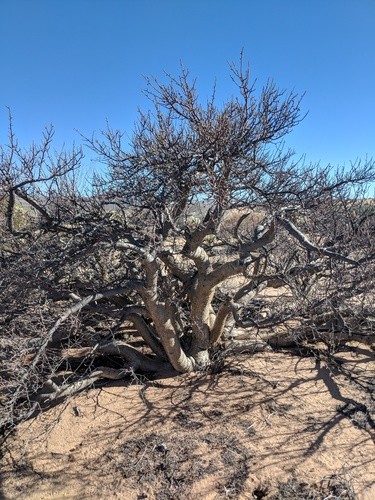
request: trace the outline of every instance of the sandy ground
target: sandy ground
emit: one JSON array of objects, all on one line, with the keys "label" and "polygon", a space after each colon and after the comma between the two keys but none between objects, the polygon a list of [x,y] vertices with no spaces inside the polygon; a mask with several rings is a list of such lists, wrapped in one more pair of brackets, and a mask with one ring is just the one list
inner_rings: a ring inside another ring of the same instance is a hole
[{"label": "sandy ground", "polygon": [[312,357],[302,357],[284,352],[259,353],[225,360],[225,365],[218,372],[169,377],[149,382],[113,383],[89,390],[21,425],[7,444],[2,463],[2,497],[6,499],[147,499],[216,499],[227,498],[250,499],[268,498],[281,499],[320,499],[351,498],[375,500],[374,392],[375,370],[374,352],[367,346],[356,345],[349,351],[337,354],[337,365]]}]

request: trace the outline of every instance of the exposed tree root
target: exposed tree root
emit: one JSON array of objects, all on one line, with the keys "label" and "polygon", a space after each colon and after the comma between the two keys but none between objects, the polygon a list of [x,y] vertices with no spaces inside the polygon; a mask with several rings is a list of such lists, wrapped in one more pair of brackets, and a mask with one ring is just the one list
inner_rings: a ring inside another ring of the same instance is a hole
[{"label": "exposed tree root", "polygon": [[47,381],[35,399],[35,402],[41,405],[47,405],[57,400],[63,399],[71,396],[89,387],[100,379],[119,380],[125,377],[132,372],[130,367],[120,369],[116,369],[105,367],[99,367],[93,371],[90,375],[86,376],[75,382],[63,384],[59,386],[51,380]]}]

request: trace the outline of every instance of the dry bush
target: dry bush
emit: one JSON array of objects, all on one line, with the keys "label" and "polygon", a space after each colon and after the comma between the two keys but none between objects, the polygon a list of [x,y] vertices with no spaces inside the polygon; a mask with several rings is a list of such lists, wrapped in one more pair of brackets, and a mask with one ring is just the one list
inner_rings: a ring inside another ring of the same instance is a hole
[{"label": "dry bush", "polygon": [[[107,168],[81,191],[77,176],[83,160],[82,150],[55,152],[52,147],[53,130],[47,128],[40,143],[25,150],[18,145],[10,119],[9,144],[0,151],[0,200],[2,224],[0,250],[1,400],[3,429],[10,429],[20,420],[100,380],[121,378],[137,372],[159,373],[169,369],[182,372],[207,369],[233,327],[241,327],[251,342],[239,344],[239,349],[252,351],[285,345],[325,342],[332,351],[353,338],[372,343],[374,336],[374,205],[368,190],[375,179],[375,166],[373,160],[353,163],[349,169],[322,168],[293,161],[293,155],[282,147],[283,138],[301,121],[299,96],[279,90],[272,82],[266,85],[257,99],[248,70],[241,62],[231,68],[238,96],[219,108],[213,97],[203,106],[186,69],[165,83],[148,80],[148,93],[155,113],[140,114],[131,145],[124,144],[122,132],[108,128],[101,138],[92,137],[85,141]],[[19,203],[26,207],[20,218]],[[275,299],[274,290],[284,291]]]}]

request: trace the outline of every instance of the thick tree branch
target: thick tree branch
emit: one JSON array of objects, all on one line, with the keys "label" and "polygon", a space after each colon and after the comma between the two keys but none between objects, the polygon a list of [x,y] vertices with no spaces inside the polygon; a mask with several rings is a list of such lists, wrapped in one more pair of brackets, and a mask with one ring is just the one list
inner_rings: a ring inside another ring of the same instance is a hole
[{"label": "thick tree branch", "polygon": [[227,301],[221,304],[218,311],[213,325],[211,329],[210,341],[211,345],[215,345],[220,339],[224,331],[228,317],[231,314],[232,310],[231,304]]},{"label": "thick tree branch", "polygon": [[131,321],[137,330],[139,334],[143,339],[146,343],[158,357],[165,360],[166,356],[165,352],[160,342],[151,328],[139,314],[130,312],[125,314],[124,319]]},{"label": "thick tree branch", "polygon": [[311,251],[314,251],[321,255],[325,255],[325,256],[351,264],[355,266],[359,266],[359,262],[350,258],[335,252],[319,247],[311,242],[292,222],[287,219],[283,217],[278,216],[277,219],[287,230],[291,236],[293,236],[302,246]]}]

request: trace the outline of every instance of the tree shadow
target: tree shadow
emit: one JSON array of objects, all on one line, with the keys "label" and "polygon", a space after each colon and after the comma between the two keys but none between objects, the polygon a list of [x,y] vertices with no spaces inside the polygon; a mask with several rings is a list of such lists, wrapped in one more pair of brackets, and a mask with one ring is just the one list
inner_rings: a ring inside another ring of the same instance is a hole
[{"label": "tree shadow", "polygon": [[[215,454],[227,453],[231,457],[234,440],[241,443],[241,460],[246,460],[246,475],[255,469],[260,473],[270,467],[297,467],[319,452],[325,439],[346,419],[362,433],[355,443],[337,443],[337,450],[344,455],[350,452],[351,445],[359,449],[368,445],[368,436],[373,440],[375,425],[366,401],[367,392],[358,387],[358,398],[344,396],[341,385],[345,376],[345,363],[332,365],[321,359],[297,357],[280,353],[259,354],[251,358],[245,356],[226,360],[222,371],[198,373],[178,376],[172,371],[154,379],[125,380],[106,383],[76,396],[64,406],[70,417],[70,425],[90,429],[71,453],[74,458],[77,453],[77,461],[71,464],[66,456],[67,466],[85,468],[84,455],[91,446],[96,448],[97,460],[87,464],[91,473],[101,474],[100,463],[108,468],[113,461],[113,474],[117,478],[115,464],[123,446],[130,446],[130,441],[139,442],[152,435],[155,443],[162,442],[178,457],[178,448],[194,450],[209,442],[205,452],[209,462]],[[329,394],[330,408],[309,408],[309,401],[313,398],[316,403],[322,393]],[[33,464],[44,455],[35,453],[30,462],[35,471],[29,470],[30,477],[35,477],[34,485],[36,489],[39,470]],[[369,465],[374,460],[370,456],[359,464],[350,464],[350,471]],[[63,469],[67,481],[78,481],[78,472]],[[51,414],[50,425],[60,426],[55,408],[46,412]],[[51,470],[60,470],[54,456],[44,457],[50,464]],[[202,462],[193,452],[187,452],[187,460]],[[135,462],[142,457],[144,448],[140,448]],[[74,407],[80,407],[83,412],[74,414]],[[51,481],[60,481],[52,472]],[[367,351],[360,356],[369,356]],[[151,449],[147,444],[147,454]]]}]

